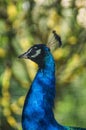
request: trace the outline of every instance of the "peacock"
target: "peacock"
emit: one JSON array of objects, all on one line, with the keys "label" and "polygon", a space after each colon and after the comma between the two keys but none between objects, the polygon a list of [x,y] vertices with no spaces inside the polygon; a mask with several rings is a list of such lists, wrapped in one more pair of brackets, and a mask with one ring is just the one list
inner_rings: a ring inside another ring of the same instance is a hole
[{"label": "peacock", "polygon": [[86,128],[78,128],[74,127],[64,126],[60,124],[55,120],[53,110],[55,94],[55,83],[56,85],[55,76],[55,62],[50,50],[49,45],[50,43],[50,46],[53,46],[54,43],[58,42],[59,47],[62,44],[60,36],[54,31],[52,33],[53,37],[53,41],[51,37],[47,45],[43,44],[38,44],[34,45],[24,53],[19,56],[19,58],[22,58],[29,59],[38,64],[38,70],[36,75],[31,85],[26,97],[24,104],[22,115],[22,126],[23,130],[86,130]]}]

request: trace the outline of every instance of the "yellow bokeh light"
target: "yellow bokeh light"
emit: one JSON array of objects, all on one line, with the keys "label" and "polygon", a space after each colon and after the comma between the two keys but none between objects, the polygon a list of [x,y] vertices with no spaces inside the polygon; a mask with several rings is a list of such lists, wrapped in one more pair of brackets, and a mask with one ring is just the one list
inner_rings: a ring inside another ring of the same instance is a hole
[{"label": "yellow bokeh light", "polygon": [[73,45],[76,44],[77,44],[77,38],[75,36],[71,36],[70,38],[69,36],[68,42]]},{"label": "yellow bokeh light", "polygon": [[20,40],[20,44],[23,50],[26,51],[28,47],[29,48],[30,48],[30,44],[31,44],[27,37],[22,38]]},{"label": "yellow bokeh light", "polygon": [[8,89],[10,85],[10,80],[12,72],[10,68],[7,67],[3,75],[3,78],[2,83],[3,89]]},{"label": "yellow bokeh light", "polygon": [[1,101],[1,105],[4,107],[9,107],[9,98],[7,97],[3,97]]},{"label": "yellow bokeh light", "polygon": [[3,58],[6,56],[6,51],[2,48],[0,48],[0,57]]},{"label": "yellow bokeh light", "polygon": [[47,25],[51,28],[55,27],[57,24],[57,20],[59,24],[60,17],[55,10],[51,10],[49,16],[48,20]]},{"label": "yellow bokeh light", "polygon": [[25,96],[21,96],[18,100],[17,103],[19,106],[23,106],[24,104]]},{"label": "yellow bokeh light", "polygon": [[[13,27],[16,29],[18,29],[20,25],[20,22],[22,22],[18,19],[16,19],[13,23]],[[17,33],[18,33],[18,32],[17,31]]]},{"label": "yellow bokeh light", "polygon": [[58,60],[62,58],[63,57],[65,57],[69,54],[70,48],[63,48],[65,49],[61,48],[58,48],[55,52],[54,50],[53,56],[54,54],[55,59]]},{"label": "yellow bokeh light", "polygon": [[10,106],[12,111],[16,114],[20,115],[22,111],[21,112],[21,108],[16,104],[18,103],[12,103],[14,104],[10,104],[12,105]]},{"label": "yellow bokeh light", "polygon": [[17,14],[17,10],[16,6],[12,3],[10,4],[9,4],[7,8],[7,12],[9,19],[11,19],[12,21],[13,17],[14,19]]},{"label": "yellow bokeh light", "polygon": [[54,56],[56,60],[60,59],[63,55],[63,49],[60,48],[54,52]]},{"label": "yellow bokeh light", "polygon": [[7,119],[8,122],[11,126],[16,128],[17,127],[17,123],[15,119],[16,118],[11,117],[13,116],[8,116]]},{"label": "yellow bokeh light", "polygon": [[2,89],[3,97],[7,98],[8,101],[11,97],[10,96],[9,90],[8,92],[6,89]]},{"label": "yellow bokeh light", "polygon": [[9,108],[4,108],[3,111],[4,116],[10,116],[11,114],[11,112]]}]

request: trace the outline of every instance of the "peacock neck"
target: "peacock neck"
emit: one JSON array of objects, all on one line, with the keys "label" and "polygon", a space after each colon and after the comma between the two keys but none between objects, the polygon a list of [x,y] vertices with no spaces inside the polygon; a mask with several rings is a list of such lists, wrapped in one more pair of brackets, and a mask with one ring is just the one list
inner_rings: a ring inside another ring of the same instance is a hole
[{"label": "peacock neck", "polygon": [[41,122],[39,121],[45,122],[43,121],[47,122],[46,121],[52,122],[51,121],[52,118],[54,121],[54,117],[52,109],[54,104],[55,90],[55,66],[54,61],[52,56],[49,56],[45,58],[45,66],[43,68],[39,68],[39,69],[32,84],[28,93],[26,97],[26,98],[23,110],[22,121],[23,122],[28,119],[29,122],[33,122],[34,121],[36,125],[36,122]]},{"label": "peacock neck", "polygon": [[44,60],[44,68],[42,68],[45,72],[46,74],[47,72],[48,76],[53,77],[55,76],[55,63],[52,55],[48,55]]},{"label": "peacock neck", "polygon": [[[37,103],[41,104],[40,106],[43,110],[44,108],[44,111],[48,110],[49,112],[49,109],[52,114],[52,108],[54,103],[55,91],[55,65],[54,60],[52,56],[53,55],[48,55],[44,60],[44,66],[43,68],[39,68],[39,69],[33,82],[31,88],[31,93],[28,93],[35,96],[35,100]],[[37,94],[37,98],[35,95]]]}]

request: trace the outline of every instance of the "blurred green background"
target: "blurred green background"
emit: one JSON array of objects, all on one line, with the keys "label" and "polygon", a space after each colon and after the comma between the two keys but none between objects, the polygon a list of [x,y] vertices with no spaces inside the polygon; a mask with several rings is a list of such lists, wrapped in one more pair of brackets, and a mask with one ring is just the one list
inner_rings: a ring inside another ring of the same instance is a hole
[{"label": "blurred green background", "polygon": [[86,127],[86,0],[0,0],[0,130],[22,130],[21,125],[21,117],[24,100],[27,92],[31,83],[32,82],[37,70],[37,65],[29,60],[21,60],[17,58],[19,54],[23,53],[25,51],[33,45],[37,43],[47,43],[48,36],[53,29],[61,36],[63,44],[62,48],[59,48],[52,53],[55,59],[56,65],[56,80],[57,82],[56,87],[56,91],[55,108],[54,110],[55,116],[59,123],[64,125],[75,126]]}]

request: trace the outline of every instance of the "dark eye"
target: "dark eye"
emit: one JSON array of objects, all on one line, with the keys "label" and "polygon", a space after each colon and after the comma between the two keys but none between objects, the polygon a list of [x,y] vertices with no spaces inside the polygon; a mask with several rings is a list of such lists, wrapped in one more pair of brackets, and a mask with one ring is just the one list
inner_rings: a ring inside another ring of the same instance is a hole
[{"label": "dark eye", "polygon": [[34,48],[33,48],[30,53],[32,54],[30,55],[34,55],[36,53],[36,49]]},{"label": "dark eye", "polygon": [[31,54],[34,55],[38,49],[38,47],[34,46],[35,47],[31,50]]},{"label": "dark eye", "polygon": [[36,52],[38,48],[38,47],[35,46],[29,50],[27,51],[32,55],[34,55]]},{"label": "dark eye", "polygon": [[35,58],[39,55],[41,54],[41,49],[36,48],[38,49],[33,49],[31,52],[31,58]]}]

